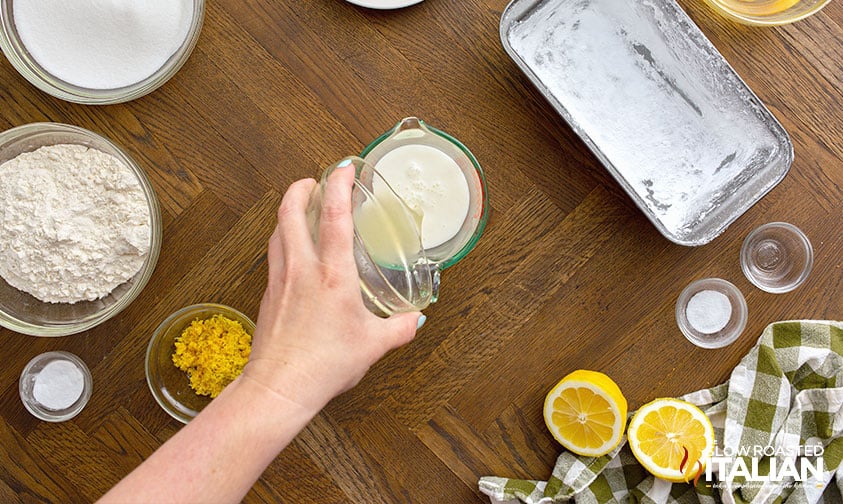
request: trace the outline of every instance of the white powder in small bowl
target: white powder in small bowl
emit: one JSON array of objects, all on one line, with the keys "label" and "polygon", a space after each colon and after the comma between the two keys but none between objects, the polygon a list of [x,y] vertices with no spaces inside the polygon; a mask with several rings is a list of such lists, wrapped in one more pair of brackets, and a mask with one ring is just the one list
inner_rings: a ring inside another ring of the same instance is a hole
[{"label": "white powder in small bowl", "polygon": [[81,396],[84,390],[84,376],[82,371],[72,362],[65,360],[55,360],[48,363],[35,377],[33,389],[33,398],[44,408],[55,411],[63,410],[73,405]]},{"label": "white powder in small bowl", "polygon": [[702,290],[691,297],[686,307],[686,316],[689,324],[697,331],[704,334],[713,334],[719,332],[727,326],[732,316],[732,305],[727,295],[715,290]]}]

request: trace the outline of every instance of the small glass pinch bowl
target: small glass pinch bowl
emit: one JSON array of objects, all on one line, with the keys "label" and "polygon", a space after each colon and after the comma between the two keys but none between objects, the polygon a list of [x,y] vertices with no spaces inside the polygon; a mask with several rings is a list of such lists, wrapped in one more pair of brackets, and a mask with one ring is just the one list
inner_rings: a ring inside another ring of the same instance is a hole
[{"label": "small glass pinch bowl", "polygon": [[[19,394],[26,409],[33,415],[41,420],[49,422],[62,422],[71,419],[81,412],[91,397],[93,385],[91,373],[85,363],[77,356],[68,352],[60,351],[51,351],[36,356],[25,366],[19,381]],[[42,404],[37,400],[36,383],[37,378],[44,368],[54,361],[66,361],[72,363],[80,373],[83,381],[80,395],[73,403],[60,409],[53,409]]]},{"label": "small glass pinch bowl", "polygon": [[0,48],[17,71],[32,84],[48,94],[67,101],[89,105],[121,103],[142,97],[158,88],[172,78],[188,59],[198,40],[203,23],[205,8],[205,0],[193,0],[191,23],[184,41],[159,69],[144,79],[127,86],[111,89],[95,89],[77,86],[58,78],[43,68],[29,52],[22,41],[16,27],[13,6],[14,0],[0,0]]},{"label": "small glass pinch bowl", "polygon": [[195,320],[204,320],[216,315],[221,315],[229,319],[240,322],[246,332],[253,335],[255,330],[255,325],[247,316],[235,309],[224,305],[209,303],[203,303],[185,307],[173,313],[162,322],[154,332],[147,347],[145,366],[146,379],[151,392],[157,403],[173,418],[186,424],[200,412],[211,401],[210,397],[196,394],[190,386],[188,374],[177,368],[172,359],[175,348],[175,341],[186,327]]},{"label": "small glass pinch bowl", "polygon": [[[699,347],[711,349],[724,347],[734,342],[744,330],[747,322],[748,311],[745,299],[741,292],[730,282],[717,278],[708,278],[694,281],[683,290],[677,300],[675,307],[676,322],[684,336],[691,342]],[[723,317],[728,312],[728,321]]]},{"label": "small glass pinch bowl", "polygon": [[17,332],[37,336],[64,336],[85,331],[115,316],[133,301],[146,285],[156,266],[162,242],[162,222],[158,199],[143,169],[124,151],[109,140],[95,133],[75,126],[55,123],[30,123],[0,133],[0,164],[12,159],[25,152],[31,152],[43,146],[62,144],[81,144],[116,157],[135,175],[145,195],[150,215],[150,244],[147,256],[139,271],[128,281],[118,286],[109,295],[94,301],[82,301],[75,303],[47,303],[13,287],[0,277],[0,325]]},{"label": "small glass pinch bowl", "polygon": [[740,262],[743,271],[748,280],[761,290],[772,293],[784,293],[792,291],[804,283],[808,277],[813,265],[813,249],[807,236],[796,226],[783,222],[771,222],[758,227],[745,238],[740,253]]}]

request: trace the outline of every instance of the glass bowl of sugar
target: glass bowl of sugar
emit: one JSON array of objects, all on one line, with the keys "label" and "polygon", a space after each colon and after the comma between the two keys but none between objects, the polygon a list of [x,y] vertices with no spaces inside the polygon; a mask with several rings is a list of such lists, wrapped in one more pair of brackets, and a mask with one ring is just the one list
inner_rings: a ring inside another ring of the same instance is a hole
[{"label": "glass bowl of sugar", "polygon": [[50,422],[60,422],[68,420],[79,414],[88,402],[92,392],[92,378],[89,369],[79,357],[69,352],[53,351],[38,355],[27,364],[22,372],[19,382],[19,394],[26,409],[37,418]]},{"label": "glass bowl of sugar", "polygon": [[747,322],[748,309],[743,295],[731,282],[717,278],[707,278],[693,282],[682,291],[676,302],[675,313],[677,324],[684,335],[688,340],[699,347],[711,349],[724,347],[734,342],[744,330]]},{"label": "glass bowl of sugar", "polygon": [[112,104],[136,99],[153,91],[170,79],[185,63],[197,42],[204,18],[205,0],[112,0],[80,4],[63,0],[0,0],[0,48],[19,73],[36,87],[49,94],[68,101],[85,104]]},{"label": "glass bowl of sugar", "polygon": [[85,331],[113,317],[131,303],[146,285],[157,263],[162,239],[162,223],[158,200],[145,173],[126,152],[109,140],[93,132],[75,126],[55,123],[33,123],[0,132],[0,213],[5,217],[0,222],[0,325],[17,332],[37,336],[64,336]]}]

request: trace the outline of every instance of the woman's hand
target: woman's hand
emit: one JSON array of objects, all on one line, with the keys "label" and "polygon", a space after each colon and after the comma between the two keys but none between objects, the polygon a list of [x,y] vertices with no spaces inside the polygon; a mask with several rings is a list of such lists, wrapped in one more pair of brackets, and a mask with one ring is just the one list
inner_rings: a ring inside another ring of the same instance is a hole
[{"label": "woman's hand", "polygon": [[307,225],[305,211],[316,182],[310,178],[293,183],[284,196],[278,212],[278,223],[269,241],[268,250],[269,279],[261,304],[250,360],[244,371],[245,376],[262,384],[285,398],[310,409],[318,410],[334,397],[357,384],[372,364],[388,351],[412,340],[421,316],[419,312],[399,314],[385,320],[373,314],[363,305],[353,253],[353,227],[351,201],[354,167],[350,164],[333,172],[328,179],[321,210],[318,245],[314,244]]}]

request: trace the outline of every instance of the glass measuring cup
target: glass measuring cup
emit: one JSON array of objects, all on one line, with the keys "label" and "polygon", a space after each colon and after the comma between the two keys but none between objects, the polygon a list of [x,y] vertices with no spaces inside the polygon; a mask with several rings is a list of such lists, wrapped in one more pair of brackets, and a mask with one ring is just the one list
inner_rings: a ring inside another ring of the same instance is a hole
[{"label": "glass measuring cup", "polygon": [[420,311],[436,300],[438,293],[438,273],[436,265],[429,262],[421,243],[420,228],[420,216],[407,207],[371,164],[358,157],[348,157],[324,170],[320,183],[313,190],[306,211],[309,229],[314,242],[318,244],[318,231],[323,197],[328,178],[337,168],[349,169],[347,164],[352,164],[355,171],[355,178],[352,190],[352,204],[354,227],[354,257],[364,302],[369,310],[381,316],[388,316],[398,312]]},{"label": "glass measuring cup", "polygon": [[[390,130],[381,135],[365,148],[361,156],[378,170],[378,163],[395,150],[407,146],[421,146],[433,148],[454,162],[461,172],[466,184],[468,195],[468,209],[464,219],[458,230],[451,238],[437,245],[424,250],[429,261],[437,265],[439,269],[447,268],[464,258],[474,247],[482,234],[488,218],[488,196],[485,177],[482,169],[473,154],[459,141],[446,133],[432,127],[415,117],[408,117],[400,121]],[[393,188],[405,201],[409,200],[394,183]],[[421,176],[424,177],[425,166],[421,166]],[[386,176],[386,171],[380,172]]]}]

